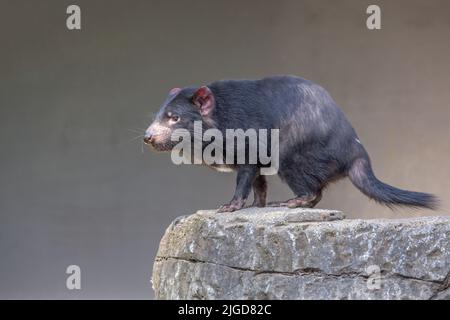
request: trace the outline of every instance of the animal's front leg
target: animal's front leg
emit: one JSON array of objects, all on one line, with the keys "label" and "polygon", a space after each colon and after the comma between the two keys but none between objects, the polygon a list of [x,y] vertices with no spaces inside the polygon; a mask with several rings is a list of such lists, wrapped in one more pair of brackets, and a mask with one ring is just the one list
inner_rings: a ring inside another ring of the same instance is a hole
[{"label": "animal's front leg", "polygon": [[265,207],[266,205],[267,191],[267,184],[265,176],[261,175],[258,175],[253,182],[254,197],[254,201],[252,205],[252,206],[261,207]]},{"label": "animal's front leg", "polygon": [[257,174],[257,166],[247,166],[245,167],[239,167],[237,175],[236,188],[234,196],[230,203],[223,205],[218,209],[218,212],[230,212],[241,209],[244,206],[252,187],[252,184]]}]

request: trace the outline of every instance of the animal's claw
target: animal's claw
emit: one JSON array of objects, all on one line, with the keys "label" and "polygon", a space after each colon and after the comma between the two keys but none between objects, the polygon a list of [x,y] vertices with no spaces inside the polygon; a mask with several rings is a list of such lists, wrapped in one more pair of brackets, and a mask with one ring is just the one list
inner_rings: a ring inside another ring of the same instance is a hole
[{"label": "animal's claw", "polygon": [[232,200],[230,203],[220,206],[217,212],[232,212],[243,208],[245,203],[245,200]]}]

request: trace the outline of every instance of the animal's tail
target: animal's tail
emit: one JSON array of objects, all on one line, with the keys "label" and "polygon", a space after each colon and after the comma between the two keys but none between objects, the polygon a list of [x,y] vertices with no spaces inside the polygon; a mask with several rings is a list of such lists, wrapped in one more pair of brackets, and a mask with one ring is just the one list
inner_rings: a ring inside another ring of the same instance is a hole
[{"label": "animal's tail", "polygon": [[356,159],[352,164],[348,173],[350,179],[355,186],[362,192],[369,197],[380,203],[384,204],[390,207],[398,205],[427,208],[432,209],[437,209],[439,204],[438,198],[431,194],[402,190],[389,185],[382,182],[376,178],[372,170],[368,156],[364,156]]}]

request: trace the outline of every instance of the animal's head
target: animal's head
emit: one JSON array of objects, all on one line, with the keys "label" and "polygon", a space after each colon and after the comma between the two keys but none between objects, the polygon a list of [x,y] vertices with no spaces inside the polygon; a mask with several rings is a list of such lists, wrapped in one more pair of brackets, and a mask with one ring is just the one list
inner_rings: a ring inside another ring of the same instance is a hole
[{"label": "animal's head", "polygon": [[156,151],[170,151],[177,143],[177,141],[172,141],[171,138],[173,132],[178,129],[185,129],[193,134],[194,130],[194,121],[201,121],[207,124],[212,124],[211,117],[215,107],[215,100],[212,92],[206,85],[199,88],[173,88],[166,99],[151,125],[147,129],[144,136],[144,141],[147,145],[151,145]]}]

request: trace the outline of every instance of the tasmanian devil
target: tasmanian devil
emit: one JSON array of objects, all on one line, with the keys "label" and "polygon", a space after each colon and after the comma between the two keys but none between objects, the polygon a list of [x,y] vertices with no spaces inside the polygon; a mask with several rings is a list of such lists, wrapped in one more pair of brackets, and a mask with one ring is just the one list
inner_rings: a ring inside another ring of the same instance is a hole
[{"label": "tasmanian devil", "polygon": [[[153,122],[145,132],[144,143],[152,145],[157,151],[171,151],[178,142],[170,138],[176,129],[185,129],[194,134],[195,129],[194,122],[201,122],[203,130],[214,128],[225,134],[226,129],[279,129],[279,162],[278,175],[288,185],[295,195],[293,199],[273,204],[290,207],[314,207],[321,199],[323,189],[332,181],[348,176],[354,185],[364,194],[378,202],[390,206],[401,205],[434,209],[437,205],[437,198],[431,194],[401,190],[378,180],[373,173],[369,157],[350,123],[324,88],[310,81],[294,76],[275,76],[257,80],[227,80],[214,82],[206,86],[179,88],[172,89]],[[232,200],[218,209],[222,212],[239,210],[243,207],[252,189],[254,193],[254,206],[266,206],[267,184],[265,176],[261,174],[262,164],[244,162],[211,167],[221,170],[226,169],[237,172],[236,188]]]}]

